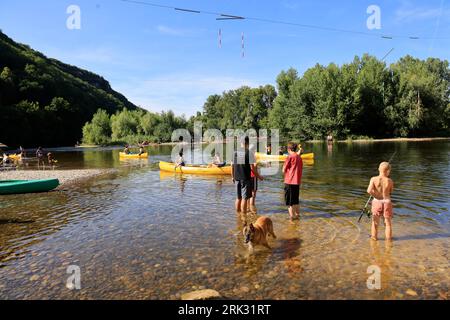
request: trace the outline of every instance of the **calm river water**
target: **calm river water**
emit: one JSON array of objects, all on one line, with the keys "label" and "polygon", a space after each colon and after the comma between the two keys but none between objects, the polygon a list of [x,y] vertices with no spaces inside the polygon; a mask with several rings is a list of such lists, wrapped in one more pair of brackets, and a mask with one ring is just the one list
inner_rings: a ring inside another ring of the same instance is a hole
[{"label": "calm river water", "polygon": [[[272,219],[278,239],[269,241],[274,250],[259,248],[249,257],[241,236],[242,222],[233,207],[235,190],[230,177],[216,177],[164,174],[158,170],[158,160],[169,160],[171,147],[149,147],[150,159],[124,162],[119,161],[117,149],[61,149],[54,151],[61,168],[119,168],[116,173],[65,187],[61,190],[42,194],[0,196],[0,299],[178,299],[182,293],[205,288],[215,289],[229,299],[431,299],[448,298],[450,283],[450,200],[450,141],[428,142],[337,143],[330,147],[325,144],[306,144],[305,152],[315,152],[315,163],[305,166],[301,197],[301,220],[290,224],[283,202],[283,187],[281,175],[271,176],[260,183],[257,198],[257,215],[267,215]],[[394,243],[384,242],[384,234],[376,244],[368,239],[370,224],[366,218],[358,224],[359,211],[367,199],[365,192],[370,176],[377,174],[378,163],[389,158],[395,150],[392,177],[395,181],[394,204]],[[66,289],[68,265],[78,265],[81,271],[81,290]],[[381,268],[381,290],[367,289],[368,268],[371,264]],[[254,214],[247,217],[251,221],[258,217]],[[262,167],[262,174],[272,168]]]}]

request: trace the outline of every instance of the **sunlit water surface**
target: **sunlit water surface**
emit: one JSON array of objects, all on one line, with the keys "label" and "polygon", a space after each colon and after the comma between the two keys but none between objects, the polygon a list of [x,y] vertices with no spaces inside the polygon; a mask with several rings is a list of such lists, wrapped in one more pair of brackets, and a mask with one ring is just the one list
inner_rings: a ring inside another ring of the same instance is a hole
[{"label": "sunlit water surface", "polygon": [[[291,224],[283,203],[283,183],[279,174],[260,182],[257,198],[257,214],[247,216],[249,222],[264,214],[272,219],[278,239],[268,241],[274,249],[257,248],[253,255],[248,254],[241,235],[242,219],[233,209],[235,189],[230,177],[184,176],[158,172],[158,160],[169,160],[170,147],[149,148],[150,160],[119,162],[118,149],[54,150],[61,169],[86,168],[118,168],[117,173],[76,184],[64,186],[61,190],[42,194],[0,196],[0,299],[178,299],[182,293],[205,288],[216,289],[226,298],[247,299],[399,299],[406,298],[429,299],[448,298],[450,279],[449,260],[450,230],[449,207],[450,181],[449,164],[450,142],[407,142],[327,145],[323,144],[306,145],[305,150],[315,152],[315,162],[305,166],[301,195],[301,220]],[[395,181],[394,204],[394,243],[388,244],[381,233],[379,242],[368,241],[369,223],[367,219],[357,224],[359,211],[367,199],[365,191],[370,176],[375,175],[378,163],[389,158],[395,150],[392,177]],[[68,265],[78,265],[81,270],[81,290],[66,289]],[[372,264],[381,268],[381,290],[369,290],[366,283],[369,276],[367,270]],[[262,174],[269,172],[272,168],[262,167]]]}]

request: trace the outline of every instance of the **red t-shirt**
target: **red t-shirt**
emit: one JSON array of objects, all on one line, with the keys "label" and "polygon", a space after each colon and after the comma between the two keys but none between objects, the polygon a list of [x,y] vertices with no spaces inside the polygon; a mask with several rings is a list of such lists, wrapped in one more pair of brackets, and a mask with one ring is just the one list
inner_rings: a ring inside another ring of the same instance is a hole
[{"label": "red t-shirt", "polygon": [[285,184],[298,185],[302,184],[301,183],[302,174],[303,162],[301,158],[298,154],[294,153],[295,154],[290,154],[287,158],[284,163],[286,169],[285,176],[284,180]]}]

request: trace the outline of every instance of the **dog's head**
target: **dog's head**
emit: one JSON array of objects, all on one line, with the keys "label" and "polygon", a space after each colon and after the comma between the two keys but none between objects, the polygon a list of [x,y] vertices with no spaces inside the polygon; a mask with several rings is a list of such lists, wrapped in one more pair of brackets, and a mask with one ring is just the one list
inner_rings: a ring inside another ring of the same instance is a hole
[{"label": "dog's head", "polygon": [[248,226],[247,223],[244,226],[243,233],[244,237],[244,241],[246,244],[253,241],[254,236],[255,232],[255,229],[252,223],[251,222]]}]

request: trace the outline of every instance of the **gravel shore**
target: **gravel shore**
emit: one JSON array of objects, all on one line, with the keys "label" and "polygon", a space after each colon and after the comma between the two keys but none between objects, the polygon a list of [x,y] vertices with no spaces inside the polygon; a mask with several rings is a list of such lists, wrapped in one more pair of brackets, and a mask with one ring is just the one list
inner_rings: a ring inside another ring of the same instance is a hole
[{"label": "gravel shore", "polygon": [[46,179],[51,179],[55,178],[59,179],[61,185],[67,184],[94,177],[114,172],[116,171],[112,169],[78,169],[76,170],[20,170],[8,171],[0,172],[0,180],[23,180]]}]

